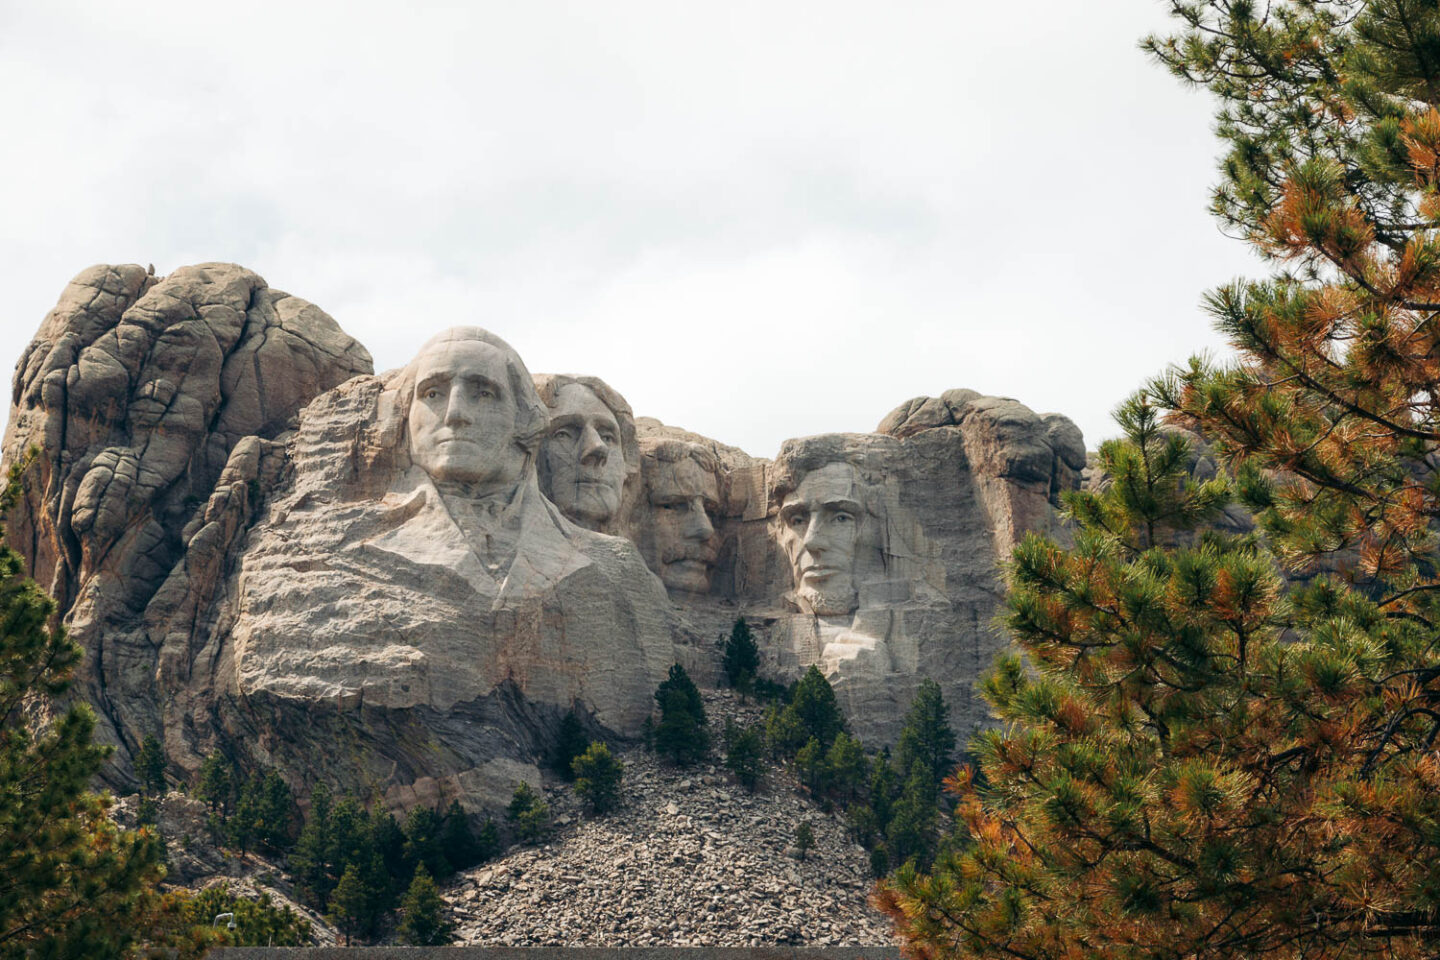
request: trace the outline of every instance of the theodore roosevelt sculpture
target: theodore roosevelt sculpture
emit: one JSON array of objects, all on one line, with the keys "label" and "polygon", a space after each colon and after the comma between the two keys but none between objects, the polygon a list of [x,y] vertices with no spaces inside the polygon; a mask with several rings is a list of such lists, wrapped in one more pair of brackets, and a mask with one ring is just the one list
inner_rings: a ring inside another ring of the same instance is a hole
[{"label": "theodore roosevelt sculpture", "polygon": [[669,590],[702,595],[710,589],[712,574],[720,548],[713,520],[720,503],[718,465],[710,451],[698,443],[668,439],[647,439],[642,446],[642,470],[647,521],[637,533],[637,541],[650,566]]},{"label": "theodore roosevelt sculpture", "polygon": [[548,430],[540,450],[539,471],[541,489],[568,519],[588,529],[613,533],[620,517],[625,485],[640,469],[633,414],[623,398],[599,378],[562,375],[536,375],[536,391],[549,412]]}]

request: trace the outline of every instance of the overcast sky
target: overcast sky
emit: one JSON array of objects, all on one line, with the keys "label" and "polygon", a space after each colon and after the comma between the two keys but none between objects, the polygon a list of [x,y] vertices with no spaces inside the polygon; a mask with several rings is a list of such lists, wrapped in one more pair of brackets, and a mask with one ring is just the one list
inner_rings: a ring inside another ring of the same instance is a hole
[{"label": "overcast sky", "polygon": [[154,263],[158,273],[203,260],[235,261],[328,311],[387,368],[405,363],[428,335],[451,324],[481,324],[512,342],[532,371],[598,374],[627,396],[635,410],[771,457],[786,436],[870,429],[901,400],[958,386],[1011,397],[1076,419],[1091,446],[1115,432],[1108,412],[1149,374],[1219,342],[1197,305],[1204,289],[1260,269],[1241,242],[1224,237],[1206,212],[1218,152],[1207,94],[1183,88],[1136,49],[1140,36],[1167,23],[1159,0],[888,3],[623,2],[318,3],[0,2],[0,361],[9,370],[70,277],[94,262]]}]

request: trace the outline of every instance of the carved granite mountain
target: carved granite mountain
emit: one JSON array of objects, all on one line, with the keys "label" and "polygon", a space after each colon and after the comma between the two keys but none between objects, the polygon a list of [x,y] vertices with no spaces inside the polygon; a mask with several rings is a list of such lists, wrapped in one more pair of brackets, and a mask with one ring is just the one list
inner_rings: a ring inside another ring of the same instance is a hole
[{"label": "carved granite mountain", "polygon": [[831,679],[856,731],[873,745],[892,740],[919,679],[939,680],[962,733],[986,719],[971,687],[1005,641],[991,625],[1001,591],[997,562],[1026,529],[1057,531],[1058,494],[1079,484],[1086,460],[1080,433],[1068,419],[962,389],[903,403],[871,434],[831,434],[788,441],[772,461],[633,413],[619,393],[595,376],[532,376],[503,339],[471,327],[433,337],[405,369],[373,377],[368,354],[317,307],[275,291],[239,266],[208,264],[158,278],[135,266],[91,268],[70,285],[19,364],[3,453],[8,463],[39,446],[9,532],[88,653],[85,695],[99,703],[119,752],[113,778],[128,778],[128,755],[146,734],[163,734],[171,762],[191,772],[212,749],[276,766],[298,787],[319,780],[400,806],[458,798],[470,810],[495,807],[520,779],[532,780],[561,716],[574,706],[596,736],[635,737],[652,708],[655,684],[677,660],[704,684],[718,681],[723,636],[741,612],[757,627],[767,672],[783,680],[817,664]]}]

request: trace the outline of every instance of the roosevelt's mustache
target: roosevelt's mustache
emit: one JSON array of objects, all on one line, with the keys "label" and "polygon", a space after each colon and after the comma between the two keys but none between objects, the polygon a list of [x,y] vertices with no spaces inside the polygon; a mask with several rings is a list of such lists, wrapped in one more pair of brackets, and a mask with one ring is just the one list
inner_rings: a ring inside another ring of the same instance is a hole
[{"label": "roosevelt's mustache", "polygon": [[668,544],[661,548],[661,562],[666,564],[683,561],[696,561],[709,565],[713,565],[718,555],[718,549],[708,541],[683,541],[679,544]]}]

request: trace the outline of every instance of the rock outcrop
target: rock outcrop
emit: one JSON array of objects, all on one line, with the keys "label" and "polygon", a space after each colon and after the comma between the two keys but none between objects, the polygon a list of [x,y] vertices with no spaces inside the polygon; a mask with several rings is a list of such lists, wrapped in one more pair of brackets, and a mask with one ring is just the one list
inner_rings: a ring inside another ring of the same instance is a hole
[{"label": "rock outcrop", "polygon": [[892,741],[920,678],[940,681],[961,735],[986,719],[971,686],[1005,642],[992,625],[1001,590],[998,561],[1027,529],[1058,533],[1059,494],[1080,484],[1086,460],[1080,433],[1068,419],[962,389],[905,402],[871,434],[831,434],[788,441],[772,461],[633,413],[619,392],[594,376],[531,376],[518,356],[494,334],[463,327],[432,339],[405,369],[374,377],[368,354],[321,311],[233,265],[208,264],[158,278],[135,266],[91,268],[71,283],[20,362],[3,453],[8,463],[39,447],[9,533],[87,651],[85,694],[99,705],[120,751],[113,777],[128,778],[127,755],[147,733],[163,734],[168,756],[185,772],[213,749],[279,767],[299,790],[320,779],[402,807],[459,799],[472,811],[496,807],[519,779],[539,782],[536,765],[564,712],[576,707],[594,733],[621,739],[638,735],[663,672],[678,660],[704,685],[719,679],[722,638],[742,612],[756,628],[768,674],[786,680],[817,664],[831,679],[855,729],[872,745]]},{"label": "rock outcrop", "polygon": [[315,396],[372,367],[370,355],[317,306],[268,287],[258,275],[234,265],[206,264],[181,269],[162,279],[135,265],[92,267],[71,281],[17,365],[2,455],[7,463],[19,462],[33,446],[40,454],[26,473],[25,500],[10,518],[10,541],[28,558],[35,579],[57,598],[75,637],[87,647],[83,693],[100,709],[104,734],[130,748],[159,727],[160,695],[155,688],[158,647],[152,639],[130,630],[179,563],[214,583],[223,564],[216,547],[227,527],[232,537],[249,520],[247,501],[274,463],[263,456],[301,407]]}]

